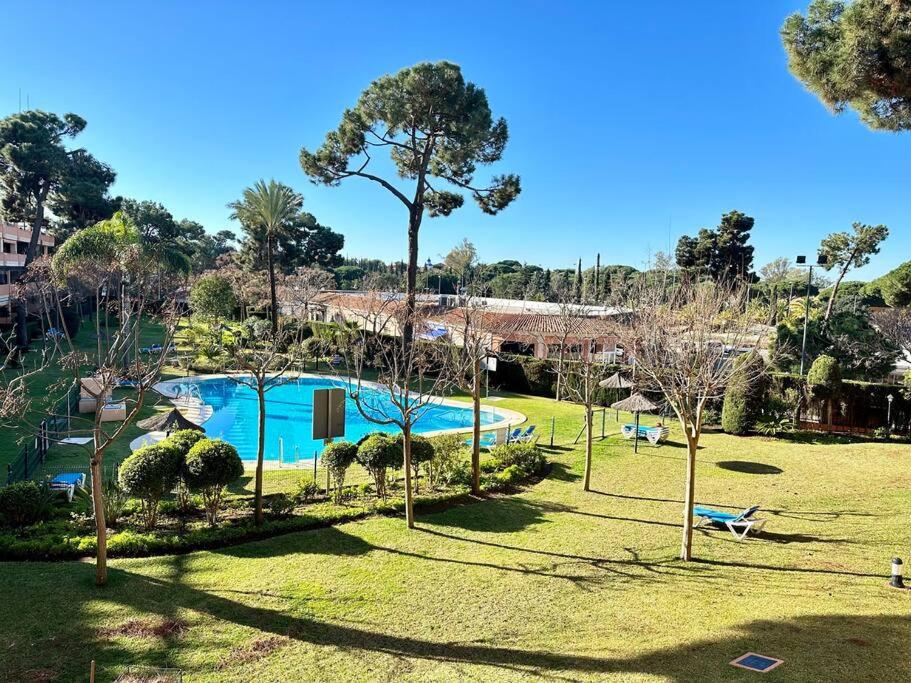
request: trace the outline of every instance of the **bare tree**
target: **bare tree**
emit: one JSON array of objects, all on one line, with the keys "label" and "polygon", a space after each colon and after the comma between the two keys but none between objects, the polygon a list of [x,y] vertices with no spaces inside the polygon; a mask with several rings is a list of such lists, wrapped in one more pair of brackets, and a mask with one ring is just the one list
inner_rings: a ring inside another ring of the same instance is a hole
[{"label": "bare tree", "polygon": [[283,277],[280,286],[280,295],[281,303],[287,307],[288,314],[297,317],[301,317],[306,321],[309,316],[309,306],[320,292],[334,287],[334,278],[332,273],[315,268],[303,267],[297,269],[292,273]]},{"label": "bare tree", "polygon": [[568,303],[560,304],[558,327],[562,330],[567,330],[582,345],[578,358],[563,362],[558,368],[560,382],[565,396],[583,405],[585,413],[585,461],[583,487],[585,491],[589,491],[592,465],[593,435],[593,408],[600,381],[606,378],[609,373],[608,366],[600,355],[595,352],[595,340],[598,335],[593,334],[595,326],[604,321],[593,319],[587,306]]},{"label": "bare tree", "polygon": [[[447,342],[422,339],[422,334],[428,330],[428,312],[421,307],[412,310],[401,296],[371,291],[355,298],[345,315],[354,325],[347,330],[340,345],[348,373],[346,384],[349,395],[364,418],[374,424],[397,426],[403,436],[406,522],[409,529],[414,527],[411,447],[413,430],[430,408],[441,403],[440,396],[453,386],[451,364],[446,361],[451,350]],[[407,329],[414,330],[417,336],[413,344],[403,332]],[[369,380],[375,371],[375,383]]]},{"label": "bare tree", "polygon": [[258,406],[257,458],[255,474],[254,503],[254,523],[260,526],[264,520],[262,496],[267,413],[266,394],[274,388],[286,382],[286,375],[298,362],[300,355],[300,331],[280,328],[275,333],[265,321],[243,325],[230,331],[231,341],[227,346],[230,356],[226,373],[230,380],[255,392],[257,396]]},{"label": "bare tree", "polygon": [[450,339],[455,346],[451,358],[454,364],[452,379],[464,390],[471,393],[473,412],[473,433],[471,462],[472,474],[472,494],[480,495],[480,449],[481,415],[481,387],[483,375],[482,364],[489,355],[493,342],[490,321],[490,311],[481,305],[477,298],[467,296],[462,299],[459,307],[449,314]]},{"label": "bare tree", "polygon": [[264,301],[269,295],[269,286],[268,279],[264,271],[249,271],[243,270],[235,265],[231,265],[212,271],[208,271],[204,274],[216,274],[229,280],[235,293],[240,308],[241,322],[248,317],[249,309],[253,306]]},{"label": "bare tree", "polygon": [[[68,385],[78,387],[81,395],[94,403],[90,412],[70,419],[83,426],[70,430],[70,434],[84,434],[92,440],[83,446],[89,456],[93,506],[96,529],[96,585],[104,585],[107,580],[106,524],[103,499],[104,459],[107,451],[133,423],[159,378],[180,319],[175,294],[184,277],[172,277],[174,287],[163,298],[150,290],[157,271],[166,266],[146,250],[133,226],[119,215],[79,232],[64,244],[55,256],[52,267],[37,265],[29,277],[29,285],[41,302],[41,309],[50,326],[62,319],[67,283],[79,279],[95,292],[96,348],[91,353],[77,349],[64,325],[51,339],[57,348],[59,366],[69,375]],[[141,354],[140,339],[153,330],[160,343],[160,352]],[[101,336],[98,320],[108,311],[114,311],[115,331]],[[132,391],[112,405],[113,392],[124,384],[125,379]],[[95,370],[87,377],[83,376],[88,367]]]},{"label": "bare tree", "polygon": [[871,322],[886,337],[907,354],[911,353],[911,308],[890,308],[875,311],[871,317]]},{"label": "bare tree", "polygon": [[[634,359],[638,387],[661,392],[677,416],[687,442],[687,451],[681,556],[683,560],[691,560],[696,454],[703,427],[703,420],[708,402],[721,397],[735,369],[750,368],[749,372],[762,373],[765,363],[735,363],[738,353],[757,354],[767,329],[747,314],[746,291],[740,286],[697,282],[686,278],[673,290],[641,280],[623,296],[622,305],[633,313],[617,327],[617,336]],[[746,382],[754,381],[755,377],[743,377]]]}]

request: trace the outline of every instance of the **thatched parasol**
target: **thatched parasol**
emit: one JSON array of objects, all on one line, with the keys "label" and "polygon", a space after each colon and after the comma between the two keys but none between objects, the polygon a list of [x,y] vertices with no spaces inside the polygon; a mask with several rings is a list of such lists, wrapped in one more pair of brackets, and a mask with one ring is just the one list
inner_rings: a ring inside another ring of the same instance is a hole
[{"label": "thatched parasol", "polygon": [[632,413],[649,412],[657,410],[658,406],[653,403],[643,395],[637,392],[627,398],[614,403],[610,406],[613,409]]},{"label": "thatched parasol", "polygon": [[620,389],[632,388],[635,384],[629,379],[618,372],[599,382],[599,386],[603,388]]},{"label": "thatched parasol", "polygon": [[627,398],[612,404],[611,408],[635,414],[635,423],[634,452],[638,452],[639,427],[640,415],[641,412],[650,412],[655,410],[659,407],[653,403],[643,395],[637,392]]},{"label": "thatched parasol", "polygon": [[180,430],[190,429],[205,432],[204,428],[183,416],[177,408],[173,408],[172,410],[166,413],[159,413],[136,424],[141,428],[151,431],[161,431],[170,432]]}]

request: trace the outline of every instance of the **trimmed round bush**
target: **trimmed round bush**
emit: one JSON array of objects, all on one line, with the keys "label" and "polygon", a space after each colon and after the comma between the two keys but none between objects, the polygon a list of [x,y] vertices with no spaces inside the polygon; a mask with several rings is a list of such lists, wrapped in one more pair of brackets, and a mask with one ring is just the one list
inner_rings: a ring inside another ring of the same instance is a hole
[{"label": "trimmed round bush", "polygon": [[209,524],[215,526],[224,488],[243,475],[244,469],[243,464],[235,447],[222,440],[201,439],[192,447],[186,457],[183,473],[183,477],[189,489],[202,495]]},{"label": "trimmed round bush", "polygon": [[51,499],[47,488],[32,481],[21,481],[0,489],[0,519],[8,525],[17,528],[29,526],[47,518],[52,506]]},{"label": "trimmed round bush", "polygon": [[192,447],[201,441],[207,438],[203,432],[193,429],[186,429],[172,432],[163,442],[173,447],[185,456],[188,454]]},{"label": "trimmed round bush", "polygon": [[158,509],[161,498],[175,487],[180,477],[184,462],[184,457],[175,447],[163,442],[139,448],[120,465],[119,480],[122,487],[132,496],[141,500],[143,515],[147,529],[153,529],[157,522]]},{"label": "trimmed round bush", "polygon": [[336,503],[340,503],[347,468],[356,460],[358,452],[358,446],[351,442],[345,441],[337,441],[326,446],[321,455],[324,465],[329,471],[335,486],[334,498]]},{"label": "trimmed round bush", "polygon": [[841,372],[837,359],[828,355],[821,355],[814,360],[807,375],[807,383],[815,396],[826,399],[833,398],[839,393],[841,386]]},{"label": "trimmed round bush", "polygon": [[359,443],[357,453],[357,462],[370,472],[374,479],[378,497],[386,498],[386,488],[385,484],[386,472],[388,468],[397,469],[401,468],[403,463],[403,455],[401,444],[388,434],[380,432],[369,435]]}]

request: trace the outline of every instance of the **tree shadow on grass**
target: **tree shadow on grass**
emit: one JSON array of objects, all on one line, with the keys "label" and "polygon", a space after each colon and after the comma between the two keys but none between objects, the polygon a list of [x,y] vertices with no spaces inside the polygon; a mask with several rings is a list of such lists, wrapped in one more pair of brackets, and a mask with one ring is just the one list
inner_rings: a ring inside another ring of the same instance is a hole
[{"label": "tree shadow on grass", "polygon": [[211,551],[215,554],[252,559],[297,554],[351,556],[364,555],[375,547],[358,536],[347,533],[337,526],[328,526],[323,528],[292,532],[258,541],[252,541]]},{"label": "tree shadow on grass", "polygon": [[453,508],[443,513],[422,517],[421,522],[457,527],[465,530],[498,533],[512,533],[546,521],[546,514],[552,510],[549,504],[535,502],[519,496],[499,498],[494,505],[481,505]]},{"label": "tree shadow on grass", "polygon": [[226,488],[227,492],[238,495],[251,495],[254,476],[245,474],[240,477],[229,484]]},{"label": "tree shadow on grass", "polygon": [[558,462],[553,462],[548,477],[557,481],[570,482],[574,482],[581,479],[582,475],[575,472],[566,464]]},{"label": "tree shadow on grass", "polygon": [[[839,510],[817,511],[811,510],[766,508],[762,507],[760,512],[780,517],[825,523],[838,520],[843,517],[853,517],[866,518],[887,516],[881,514],[850,510]],[[679,499],[672,499],[613,493],[592,489],[589,493],[618,499],[683,505],[683,501]],[[741,506],[701,501],[697,504],[714,508],[740,511],[745,509]]]},{"label": "tree shadow on grass", "polygon": [[727,470],[732,471],[749,474],[764,475],[775,475],[780,474],[784,471],[776,466],[763,463],[748,461],[735,461],[720,461],[715,463],[717,467]]},{"label": "tree shadow on grass", "polygon": [[[445,642],[405,634],[392,623],[384,625],[384,632],[358,624],[323,621],[299,615],[290,601],[276,608],[245,603],[241,594],[201,590],[179,581],[135,574],[112,567],[109,586],[103,591],[104,599],[146,616],[169,618],[177,612],[206,615],[205,630],[217,632],[220,623],[254,630],[246,637],[278,637],[283,647],[297,642],[310,647],[330,647],[336,657],[349,655],[362,662],[368,654],[374,673],[401,668],[401,660],[492,667],[524,676],[541,676],[561,680],[617,674],[653,676],[676,683],[699,681],[753,681],[755,674],[732,668],[728,662],[750,650],[786,660],[783,666],[768,676],[770,680],[894,680],[895,666],[908,655],[902,648],[911,634],[911,617],[904,615],[858,616],[850,615],[814,615],[775,620],[757,619],[700,639],[634,656],[595,656],[572,651],[574,639],[562,639],[546,650],[486,644],[475,630],[465,630],[465,640]],[[90,656],[98,660],[103,677],[112,675],[120,665],[140,663],[159,666],[173,663],[184,650],[199,650],[199,639],[163,639],[161,646],[132,652],[85,624],[69,624],[68,638],[79,641],[86,663]],[[185,673],[211,673],[217,670],[227,679],[240,679],[250,673],[250,665],[260,669],[269,663],[225,660],[225,645],[214,638],[212,657],[191,659],[194,668]],[[72,575],[84,588],[91,580],[91,566],[76,564]],[[24,670],[14,669],[7,672],[11,680],[20,680]],[[29,660],[42,661],[43,652],[27,653]],[[76,666],[71,660],[60,659],[60,666]],[[658,631],[665,632],[667,624],[656,624]],[[281,650],[267,656],[281,657]],[[71,670],[69,681],[78,673]]]}]

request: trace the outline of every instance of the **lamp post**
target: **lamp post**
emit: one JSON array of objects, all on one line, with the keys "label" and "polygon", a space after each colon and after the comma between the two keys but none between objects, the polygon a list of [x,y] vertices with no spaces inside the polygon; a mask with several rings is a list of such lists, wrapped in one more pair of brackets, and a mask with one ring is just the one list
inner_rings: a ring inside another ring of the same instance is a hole
[{"label": "lamp post", "polygon": [[891,393],[886,396],[887,402],[887,428],[891,430],[891,408],[894,398],[894,397]]},{"label": "lamp post", "polygon": [[[800,375],[803,376],[806,362],[806,351],[810,298],[810,290],[812,282],[813,263],[807,266],[805,254],[796,256],[796,265],[799,267],[808,267],[808,275],[805,302],[805,309],[802,344],[800,368]],[[817,259],[817,265],[823,266],[827,264],[827,256],[820,254]]]}]

